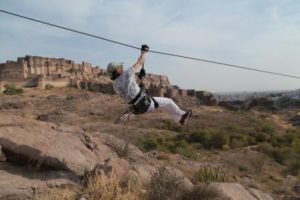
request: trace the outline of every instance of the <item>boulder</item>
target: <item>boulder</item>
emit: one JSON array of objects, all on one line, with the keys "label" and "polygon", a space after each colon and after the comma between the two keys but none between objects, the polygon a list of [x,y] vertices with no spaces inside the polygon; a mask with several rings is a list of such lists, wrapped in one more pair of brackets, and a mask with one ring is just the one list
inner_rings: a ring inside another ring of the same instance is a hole
[{"label": "boulder", "polygon": [[72,126],[58,126],[51,123],[36,120],[21,118],[7,113],[1,116],[0,129],[0,140],[1,152],[5,162],[0,162],[0,199],[24,199],[24,197],[30,196],[36,190],[42,190],[48,187],[55,187],[68,184],[76,184],[81,177],[94,170],[99,165],[111,168],[120,177],[130,171],[128,161],[124,159],[120,159],[116,153],[109,146],[105,145],[102,138],[98,137],[93,137],[80,129]]},{"label": "boulder", "polygon": [[166,171],[175,177],[183,178],[182,179],[182,183],[184,187],[184,188],[189,189],[190,189],[194,186],[192,182],[182,174],[182,172],[175,168],[171,167],[165,167]]},{"label": "boulder", "polygon": [[83,175],[85,171],[88,171],[94,168],[98,161],[98,159],[94,152],[86,144],[81,130],[74,127],[69,128],[69,130],[58,130],[53,124],[16,117],[9,115],[1,116],[0,131],[0,144],[8,162],[11,162],[20,165],[32,165],[44,168],[69,171],[79,176]]},{"label": "boulder", "polygon": [[273,200],[273,198],[268,194],[262,192],[256,189],[252,188],[249,189],[250,194],[254,196],[257,200]]},{"label": "boulder", "polygon": [[273,200],[272,197],[260,191],[254,189],[250,189],[249,191],[243,187],[243,186],[238,183],[214,183],[211,185],[221,192],[223,196],[231,200]]},{"label": "boulder", "polygon": [[0,162],[0,200],[21,200],[26,199],[38,190],[48,187],[58,187],[62,185],[74,185],[76,180],[73,174],[69,172],[63,171],[52,171],[36,172],[32,173],[32,171],[28,169],[25,171],[23,167],[13,166],[8,163]]}]

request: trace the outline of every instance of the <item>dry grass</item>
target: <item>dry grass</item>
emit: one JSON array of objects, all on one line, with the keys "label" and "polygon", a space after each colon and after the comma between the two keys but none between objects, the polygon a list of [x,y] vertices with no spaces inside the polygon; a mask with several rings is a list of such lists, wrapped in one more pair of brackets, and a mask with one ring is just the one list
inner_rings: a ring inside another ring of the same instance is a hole
[{"label": "dry grass", "polygon": [[38,194],[34,196],[33,200],[76,200],[82,197],[88,200],[142,200],[143,198],[137,185],[131,180],[127,180],[126,184],[122,184],[120,179],[113,173],[108,174],[110,175],[106,175],[102,172],[97,175],[97,176],[93,177],[89,177],[85,185],[85,186],[59,188],[51,189],[45,192]]},{"label": "dry grass", "polygon": [[45,191],[46,192],[36,194],[33,198],[33,200],[75,200],[77,195],[76,193],[76,189],[74,188],[65,187],[63,188],[55,188]]},{"label": "dry grass", "polygon": [[122,188],[120,184],[120,179],[118,179],[116,175],[113,173],[109,175],[105,175],[104,173],[100,173],[98,176],[90,178],[87,183],[87,185],[84,191],[85,194],[89,200],[139,200],[141,196],[139,192],[136,190],[139,188],[132,188],[132,184],[127,184],[125,188]]},{"label": "dry grass", "polygon": [[195,173],[193,181],[195,183],[203,183],[208,184],[214,182],[228,182],[229,180],[229,178],[226,172],[220,168],[213,167],[209,167],[203,166],[205,167],[202,167]]}]

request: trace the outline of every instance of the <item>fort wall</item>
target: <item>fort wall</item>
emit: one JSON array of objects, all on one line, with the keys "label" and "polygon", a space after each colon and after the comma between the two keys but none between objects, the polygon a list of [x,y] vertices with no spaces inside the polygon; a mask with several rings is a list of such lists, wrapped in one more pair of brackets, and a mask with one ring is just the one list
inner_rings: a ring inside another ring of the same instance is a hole
[{"label": "fort wall", "polygon": [[37,87],[38,85],[38,83],[36,79],[26,78],[21,78],[17,79],[6,79],[1,81],[4,88],[4,85],[9,84],[7,85],[11,84],[15,85],[17,87]]},{"label": "fort wall", "polygon": [[48,85],[55,87],[61,88],[62,87],[68,87],[70,84],[70,80],[67,78],[51,78],[47,77],[49,78],[39,78],[38,81],[38,87],[42,89],[45,89],[47,86]]}]

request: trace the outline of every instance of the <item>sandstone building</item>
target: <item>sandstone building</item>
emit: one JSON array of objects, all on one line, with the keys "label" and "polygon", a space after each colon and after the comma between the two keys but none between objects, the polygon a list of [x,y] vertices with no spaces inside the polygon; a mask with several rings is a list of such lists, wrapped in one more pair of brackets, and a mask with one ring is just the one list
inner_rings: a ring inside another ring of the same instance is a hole
[{"label": "sandstone building", "polygon": [[27,56],[23,57],[19,57],[16,61],[8,61],[5,63],[0,64],[0,79],[18,79],[44,77],[52,77],[56,76],[61,77],[65,77],[69,76],[73,72],[78,72],[82,75],[87,74],[98,74],[102,72],[99,67],[92,67],[92,64],[86,62],[82,62],[82,64],[77,64],[71,60],[67,60],[63,58],[53,58],[34,56]]}]

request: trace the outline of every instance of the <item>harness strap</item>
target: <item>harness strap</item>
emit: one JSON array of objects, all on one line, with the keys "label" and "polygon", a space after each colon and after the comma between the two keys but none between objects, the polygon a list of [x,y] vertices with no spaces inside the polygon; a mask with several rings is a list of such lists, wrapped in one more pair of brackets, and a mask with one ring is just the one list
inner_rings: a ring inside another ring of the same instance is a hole
[{"label": "harness strap", "polygon": [[127,104],[134,104],[141,96],[144,89],[142,88],[141,87],[139,92],[134,99],[133,99]]},{"label": "harness strap", "polygon": [[139,92],[134,99],[129,102],[128,104],[130,104],[134,105],[138,103],[145,95],[147,95],[151,98],[154,103],[154,107],[157,108],[159,107],[159,105],[157,101],[152,97],[147,94],[145,88],[143,87],[141,87]]},{"label": "harness strap", "polygon": [[152,99],[154,103],[154,107],[157,108],[159,107],[159,105],[157,101],[152,97],[150,98]]}]

